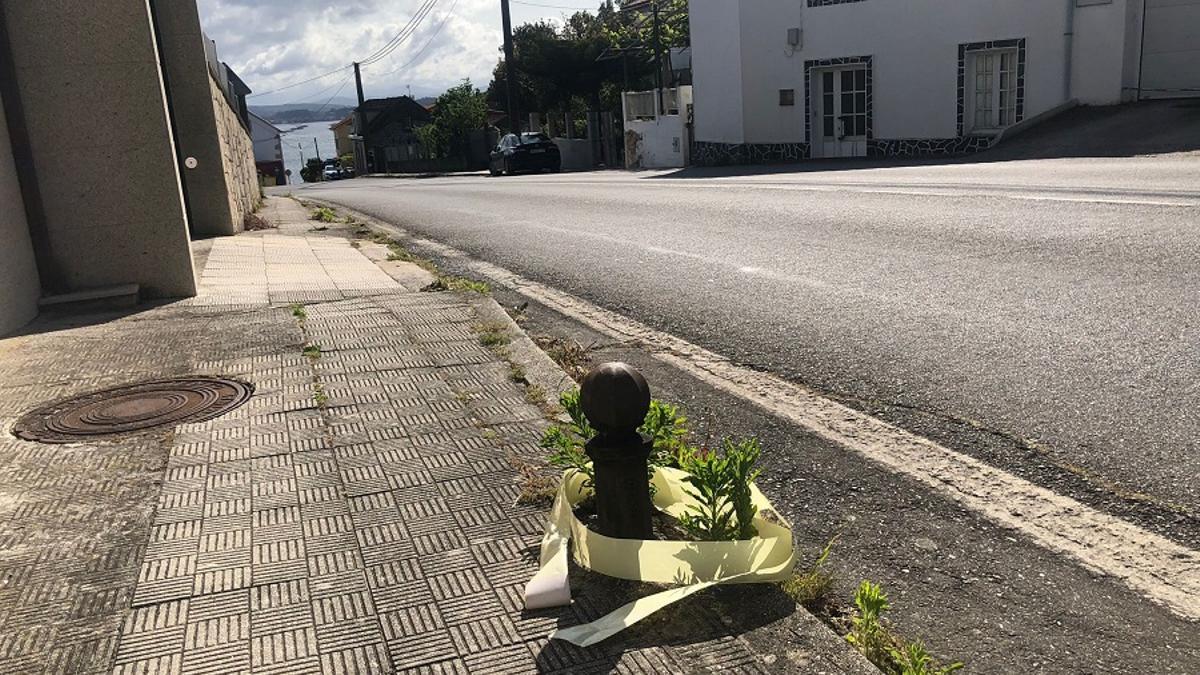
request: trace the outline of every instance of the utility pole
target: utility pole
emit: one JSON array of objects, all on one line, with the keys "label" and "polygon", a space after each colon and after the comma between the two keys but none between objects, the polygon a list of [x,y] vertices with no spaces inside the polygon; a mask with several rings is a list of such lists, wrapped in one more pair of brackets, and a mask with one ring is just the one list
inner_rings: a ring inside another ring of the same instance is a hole
[{"label": "utility pole", "polygon": [[318,160],[322,159],[321,158],[317,137],[314,137],[314,143],[315,153]]},{"label": "utility pole", "polygon": [[510,132],[520,135],[520,124],[516,90],[517,84],[511,24],[509,0],[500,0],[502,17],[504,44],[507,102]]},{"label": "utility pole", "polygon": [[363,176],[371,171],[367,163],[367,123],[364,106],[365,100],[359,62],[353,62],[358,104],[355,112],[356,128],[359,138],[355,146],[356,150],[361,145],[361,158],[356,151],[355,171]]},{"label": "utility pole", "polygon": [[360,64],[354,61],[353,65],[356,84],[358,105],[362,106],[364,102],[364,96],[360,68]]},{"label": "utility pole", "polygon": [[660,20],[658,2],[651,2],[653,14],[653,30],[654,50],[655,72],[655,79],[657,94],[658,116],[665,114],[663,92],[662,66],[661,49],[661,37]]}]

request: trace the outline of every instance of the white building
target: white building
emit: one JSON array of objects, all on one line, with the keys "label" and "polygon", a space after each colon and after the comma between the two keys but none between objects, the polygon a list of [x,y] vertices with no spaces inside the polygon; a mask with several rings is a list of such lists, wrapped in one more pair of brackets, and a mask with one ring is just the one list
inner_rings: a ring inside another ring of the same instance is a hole
[{"label": "white building", "polygon": [[282,185],[287,183],[285,172],[281,138],[281,130],[268,121],[252,112],[248,112],[254,156],[260,179],[265,184]]},{"label": "white building", "polygon": [[271,123],[250,111],[251,133],[255,159],[257,163],[282,162],[283,158],[281,139],[281,131]]},{"label": "white building", "polygon": [[814,157],[889,156],[967,152],[986,148],[1001,130],[1072,102],[1101,105],[1147,98],[1200,95],[1200,0],[690,0],[694,100],[693,163],[707,164],[783,161]]}]

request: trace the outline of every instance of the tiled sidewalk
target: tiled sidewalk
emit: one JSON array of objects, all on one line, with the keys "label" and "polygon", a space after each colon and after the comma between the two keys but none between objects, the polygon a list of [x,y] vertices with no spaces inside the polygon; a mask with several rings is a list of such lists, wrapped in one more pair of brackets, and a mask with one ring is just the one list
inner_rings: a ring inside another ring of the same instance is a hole
[{"label": "tiled sidewalk", "polygon": [[[499,357],[481,347],[470,326],[477,320],[469,303],[455,294],[407,292],[340,237],[315,232],[291,201],[275,200],[268,215],[281,229],[212,241],[198,298],[100,324],[43,332],[0,342],[0,423],[6,428],[20,412],[48,399],[152,376],[197,373],[240,377],[257,385],[249,404],[215,421],[178,427],[173,433],[96,446],[42,446],[15,440],[5,432],[0,451],[0,672],[230,673],[405,672],[454,673],[587,672],[663,673],[718,669],[751,672],[759,668],[743,644],[714,626],[714,641],[676,640],[677,647],[660,647],[650,631],[583,651],[545,638],[553,628],[597,617],[632,597],[630,584],[584,583],[573,607],[527,614],[521,607],[522,586],[534,571],[545,510],[515,505],[518,477],[507,457],[541,455],[535,443],[545,423]],[[302,355],[305,342],[321,346],[319,359]],[[302,322],[287,306],[306,304]],[[318,385],[328,398],[321,406],[313,398]]]}]

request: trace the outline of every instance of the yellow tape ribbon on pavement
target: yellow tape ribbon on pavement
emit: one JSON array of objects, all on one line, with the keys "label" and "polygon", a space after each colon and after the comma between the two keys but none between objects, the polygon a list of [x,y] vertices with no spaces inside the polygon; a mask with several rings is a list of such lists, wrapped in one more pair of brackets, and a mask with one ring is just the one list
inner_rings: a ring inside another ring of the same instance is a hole
[{"label": "yellow tape ribbon on pavement", "polygon": [[[753,503],[759,508],[754,522],[759,536],[745,541],[698,542],[615,539],[593,532],[574,516],[573,508],[592,492],[583,486],[584,475],[568,471],[558,492],[541,546],[541,567],[525,588],[525,608],[535,609],[568,605],[571,599],[568,577],[568,549],[572,549],[577,565],[613,577],[646,582],[677,585],[677,587],[636,600],[591,623],[555,631],[551,636],[584,647],[599,643],[657,611],[692,594],[718,584],[776,582],[790,577],[794,560],[792,532],[775,512],[771,504],[754,485],[750,486]],[[686,473],[675,469],[657,467],[653,480],[656,487],[655,505],[678,519],[694,501],[684,490]]]}]

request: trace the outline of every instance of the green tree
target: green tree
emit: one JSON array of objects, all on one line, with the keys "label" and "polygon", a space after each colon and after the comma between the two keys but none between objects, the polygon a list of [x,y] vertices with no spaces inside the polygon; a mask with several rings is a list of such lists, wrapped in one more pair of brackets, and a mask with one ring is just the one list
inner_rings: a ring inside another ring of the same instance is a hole
[{"label": "green tree", "polygon": [[304,182],[318,182],[323,180],[323,170],[324,168],[322,160],[315,158],[308,158],[305,165],[301,170],[301,177]]},{"label": "green tree", "polygon": [[469,133],[485,128],[487,117],[487,103],[485,95],[472,85],[469,79],[464,79],[462,83],[451,88],[437,98],[434,106],[433,119],[431,124],[418,128],[416,132],[423,147],[433,156],[460,156],[465,158],[469,149]]},{"label": "green tree", "polygon": [[[650,86],[653,81],[653,18],[648,9],[641,8],[624,11],[612,0],[604,0],[595,12],[581,11],[564,18],[562,27],[543,21],[517,26],[513,32],[517,72],[518,107],[523,111],[558,113],[620,107],[619,93],[625,88],[638,89]],[[687,0],[660,0],[660,29],[664,48],[688,44]],[[486,98],[492,106],[502,110],[507,106],[506,83],[507,66],[502,59],[495,68]]]},{"label": "green tree", "polygon": [[[621,11],[616,21],[605,25],[607,36],[613,46],[622,48],[643,47],[653,50],[654,41],[654,24],[652,11],[648,8],[642,9],[636,11]],[[663,49],[686,46],[690,43],[690,30],[688,8],[688,0],[658,0],[659,28]]]}]

